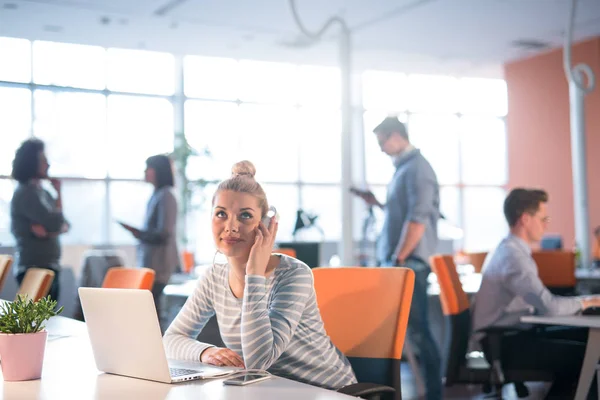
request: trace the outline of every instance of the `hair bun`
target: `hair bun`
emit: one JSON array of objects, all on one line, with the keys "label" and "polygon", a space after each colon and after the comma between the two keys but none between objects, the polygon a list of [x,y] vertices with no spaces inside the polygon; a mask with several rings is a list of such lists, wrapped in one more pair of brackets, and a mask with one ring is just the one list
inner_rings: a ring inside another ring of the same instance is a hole
[{"label": "hair bun", "polygon": [[250,161],[244,160],[237,163],[233,165],[232,170],[232,177],[245,176],[253,179],[256,173],[256,169]]}]

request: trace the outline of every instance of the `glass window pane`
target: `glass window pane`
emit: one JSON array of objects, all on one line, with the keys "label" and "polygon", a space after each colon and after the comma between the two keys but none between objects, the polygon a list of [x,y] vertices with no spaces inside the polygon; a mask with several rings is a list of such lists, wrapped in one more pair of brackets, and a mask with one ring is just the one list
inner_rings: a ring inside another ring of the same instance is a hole
[{"label": "glass window pane", "polygon": [[107,52],[107,86],[109,90],[136,93],[142,93],[164,95],[173,95],[175,88],[175,66],[174,55],[167,53],[109,48]]},{"label": "glass window pane", "polygon": [[174,139],[173,128],[173,108],[171,103],[166,99],[119,95],[110,95],[108,99],[108,145],[109,173],[111,177],[124,178],[139,178],[143,177],[145,166],[145,160],[152,155],[172,152]]},{"label": "glass window pane", "polygon": [[241,135],[240,159],[250,160],[255,166],[257,170],[256,178],[260,182],[296,182],[298,178],[298,168],[299,136],[297,132],[298,120],[298,111],[292,107],[263,106],[248,104],[242,104],[239,109],[240,115],[240,126],[243,131]]},{"label": "glass window pane", "polygon": [[302,209],[310,214],[319,216],[315,223],[324,231],[324,240],[329,241],[335,241],[340,239],[341,235],[341,190],[339,186],[312,186],[308,185],[302,187]]},{"label": "glass window pane", "polygon": [[35,83],[46,85],[54,85],[94,89],[105,89],[106,60],[105,56],[106,52],[103,47],[41,41],[33,41],[33,78]]},{"label": "glass window pane", "polygon": [[458,80],[452,77],[429,75],[409,75],[407,84],[406,95],[408,99],[408,110],[415,112],[457,112],[459,108],[459,103],[457,100],[459,93]]},{"label": "glass window pane", "polygon": [[11,179],[0,179],[0,246],[9,246],[14,245],[14,238],[10,230],[11,219],[10,216],[10,204],[16,185]]},{"label": "glass window pane", "polygon": [[188,243],[188,250],[195,252],[195,259],[198,264],[211,264],[215,256],[216,249],[212,234],[212,198],[217,188],[217,184],[208,184],[202,192],[198,191],[194,194],[192,202],[193,206],[192,211],[188,213],[187,221]]},{"label": "glass window pane", "polygon": [[107,164],[106,139],[106,100],[104,95],[88,93],[60,92],[41,90],[35,90],[34,95],[35,118],[34,123],[34,135],[45,141],[47,151],[51,166],[50,174],[58,176],[63,176],[93,178],[106,178]]},{"label": "glass window pane", "polygon": [[338,68],[328,67],[306,66],[300,66],[298,72],[299,104],[313,107],[320,106],[335,108],[339,108],[341,101],[341,87],[340,72]]},{"label": "glass window pane", "polygon": [[29,40],[6,37],[0,37],[0,61],[0,80],[5,81],[27,83],[31,81],[31,44]]},{"label": "glass window pane", "polygon": [[407,80],[406,75],[394,72],[374,71],[365,71],[362,75],[362,85],[363,105],[366,110],[376,109],[390,113],[396,113],[405,111],[407,107]]},{"label": "glass window pane", "polygon": [[506,134],[504,121],[498,118],[464,117],[461,120],[461,143],[462,183],[467,184],[502,185],[507,183],[508,176]]},{"label": "glass window pane", "polygon": [[506,235],[508,231],[507,224],[504,218],[503,211],[503,204],[506,193],[504,189],[500,188],[465,188],[463,209],[465,225],[464,230],[465,234],[464,249],[469,252],[488,251],[496,247],[501,239]]},{"label": "glass window pane", "polygon": [[506,81],[499,79],[465,78],[460,80],[460,88],[458,92],[460,106],[459,111],[463,113],[480,113],[498,116],[506,116],[508,109],[508,99]]},{"label": "glass window pane", "polygon": [[300,145],[300,179],[304,182],[327,183],[339,183],[341,179],[341,116],[339,111],[333,111],[302,108],[299,115],[299,131],[301,136]]},{"label": "glass window pane", "polygon": [[106,183],[103,181],[75,181],[65,180],[62,185],[62,193],[64,214],[71,226],[69,231],[62,238],[62,244],[104,244],[106,241],[105,233],[106,217]]},{"label": "glass window pane", "polygon": [[461,211],[460,194],[460,190],[456,187],[440,187],[440,212],[445,217],[438,220],[438,237],[451,240],[462,239],[464,234],[460,224],[461,219],[460,215]]},{"label": "glass window pane", "polygon": [[[381,151],[374,133],[373,129],[383,121],[389,114],[379,111],[366,111],[363,116],[364,134],[365,159],[366,179],[369,184],[383,184],[387,185],[390,181],[395,171],[391,158]],[[406,123],[406,115],[402,114],[398,116],[400,121]]]},{"label": "glass window pane", "polygon": [[118,224],[114,221],[121,221],[129,224],[137,228],[142,228],[147,204],[152,194],[153,186],[145,182],[111,182],[109,187],[110,221],[109,228],[111,244],[134,244],[138,242],[132,235]]},{"label": "glass window pane", "polygon": [[297,88],[298,76],[297,67],[291,64],[242,60],[240,63],[240,100],[245,101],[262,103],[281,104],[296,104],[298,100],[298,92]]},{"label": "glass window pane", "polygon": [[0,171],[0,175],[10,175],[12,170],[12,162],[14,158],[16,150],[22,142],[30,136],[31,128],[31,93],[29,89],[0,87],[0,133]]},{"label": "glass window pane", "polygon": [[208,99],[231,100],[236,100],[238,97],[239,83],[239,65],[237,61],[233,59],[192,56],[184,56],[184,91],[186,96]]},{"label": "glass window pane", "polygon": [[454,115],[438,115],[414,114],[409,117],[408,133],[411,143],[419,149],[432,166],[436,174],[440,184],[455,184],[459,182],[459,147],[458,124],[458,117]]},{"label": "glass window pane", "polygon": [[203,178],[213,180],[222,180],[230,176],[232,165],[239,160],[239,139],[240,129],[238,129],[238,106],[234,103],[210,102],[195,100],[187,100],[185,104],[185,134],[190,146],[199,151],[205,148],[209,149],[211,153],[210,158],[202,157],[195,157],[189,161],[187,169],[188,178],[193,179]]},{"label": "glass window pane", "polygon": [[269,204],[276,208],[280,216],[279,224],[276,241],[291,241],[296,219],[296,213],[298,209],[298,187],[295,185],[280,185],[266,184],[263,185]]}]

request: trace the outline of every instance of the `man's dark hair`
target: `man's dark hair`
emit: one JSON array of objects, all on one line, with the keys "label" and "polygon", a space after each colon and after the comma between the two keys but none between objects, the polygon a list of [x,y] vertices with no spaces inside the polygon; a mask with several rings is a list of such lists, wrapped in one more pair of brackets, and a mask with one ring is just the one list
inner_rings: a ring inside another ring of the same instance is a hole
[{"label": "man's dark hair", "polygon": [[156,188],[159,189],[165,186],[174,186],[174,178],[171,163],[171,161],[168,156],[164,155],[156,155],[148,158],[146,162],[147,167],[151,168],[155,171],[156,183]]},{"label": "man's dark hair", "polygon": [[39,176],[39,153],[44,151],[44,143],[38,139],[28,139],[22,143],[15,153],[15,157],[12,164],[12,177],[20,183],[26,183],[30,180]]},{"label": "man's dark hair", "polygon": [[374,128],[373,132],[377,134],[383,134],[389,136],[393,133],[396,133],[403,137],[404,139],[409,140],[408,133],[405,124],[399,121],[397,117],[386,117],[378,126]]},{"label": "man's dark hair", "polygon": [[523,214],[528,213],[532,215],[536,213],[540,208],[540,204],[548,202],[548,195],[544,190],[533,189],[515,188],[509,193],[504,202],[504,215],[510,227],[514,227],[517,223]]}]

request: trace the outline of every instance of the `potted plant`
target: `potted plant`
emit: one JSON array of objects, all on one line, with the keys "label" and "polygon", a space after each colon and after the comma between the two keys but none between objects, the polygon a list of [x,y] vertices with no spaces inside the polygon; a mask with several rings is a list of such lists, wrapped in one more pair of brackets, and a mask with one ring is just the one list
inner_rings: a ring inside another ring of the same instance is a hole
[{"label": "potted plant", "polygon": [[56,309],[57,303],[48,296],[35,302],[25,296],[19,295],[14,302],[5,302],[0,305],[0,353],[2,373],[5,381],[19,381],[37,379],[41,376],[47,333],[45,329],[45,322],[51,317],[58,315],[63,311],[63,307]]},{"label": "potted plant", "polygon": [[188,230],[187,223],[189,212],[194,209],[192,202],[195,191],[202,191],[207,184],[215,182],[203,178],[195,180],[188,177],[188,166],[191,159],[197,157],[211,157],[208,147],[198,151],[192,147],[187,140],[184,132],[180,131],[175,133],[175,139],[174,150],[171,156],[176,167],[179,191],[179,198],[180,206],[179,208],[180,216],[178,225],[179,229],[178,236],[180,239],[183,250],[184,272],[189,272],[194,263],[194,254],[190,251],[189,246]]}]

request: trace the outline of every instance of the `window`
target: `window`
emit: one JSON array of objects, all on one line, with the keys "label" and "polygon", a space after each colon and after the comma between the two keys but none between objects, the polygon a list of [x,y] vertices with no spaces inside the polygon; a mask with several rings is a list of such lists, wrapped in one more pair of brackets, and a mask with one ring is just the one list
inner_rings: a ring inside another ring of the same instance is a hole
[{"label": "window", "polygon": [[[316,225],[323,229],[323,240],[330,241],[338,240],[341,236],[341,194],[338,186],[307,186],[302,187],[301,192],[303,209],[310,214],[317,215]],[[312,240],[317,241],[321,239],[319,234],[313,233]]]},{"label": "window", "polygon": [[0,142],[0,175],[10,175],[12,170],[12,161],[14,158],[16,150],[24,140],[30,136],[31,128],[31,94],[30,90],[23,88],[16,88],[0,87],[0,132],[2,132]]},{"label": "window", "polygon": [[195,157],[190,160],[187,171],[189,179],[197,179],[202,177],[213,180],[221,180],[227,178],[230,174],[232,165],[240,160],[239,149],[239,135],[242,131],[239,127],[239,110],[237,105],[233,103],[213,102],[193,100],[188,100],[185,104],[185,135],[190,146],[199,151],[205,148],[209,149],[211,154],[210,158],[202,157]]},{"label": "window", "polygon": [[70,230],[66,233],[62,239],[62,244],[104,244],[106,235],[105,233],[106,219],[106,186],[104,182],[100,181],[77,181],[65,180],[62,184],[62,191],[64,211],[65,216],[70,223]]},{"label": "window", "polygon": [[203,57],[195,56],[186,56],[184,59],[184,91],[186,96],[208,99],[223,100],[236,100],[239,96],[239,77],[240,71],[238,61],[232,59]]},{"label": "window", "polygon": [[262,103],[294,105],[298,100],[297,75],[297,66],[290,64],[243,60],[239,62],[240,68],[240,98],[242,101]]},{"label": "window", "polygon": [[497,118],[477,117],[461,117],[461,159],[462,181],[466,184],[486,184],[503,185],[507,183],[508,176],[506,135],[504,120]]},{"label": "window", "polygon": [[496,247],[501,239],[506,235],[508,231],[507,224],[504,218],[503,211],[503,204],[506,193],[504,189],[491,187],[487,188],[468,187],[464,191],[464,201],[463,205],[465,238],[464,243],[464,248],[472,252],[479,251],[488,251]]},{"label": "window", "polygon": [[263,182],[295,182],[298,178],[298,157],[299,137],[297,132],[298,116],[296,109],[284,106],[273,106],[246,104],[242,104],[239,109],[240,115],[240,126],[242,130],[240,136],[240,159],[246,159],[252,161],[257,170],[257,179]]},{"label": "window", "polygon": [[299,115],[298,130],[291,131],[299,138],[300,154],[300,179],[305,182],[324,183],[337,183],[341,181],[341,149],[342,145],[341,116],[339,111],[302,108]]},{"label": "window", "polygon": [[432,166],[437,176],[439,184],[457,184],[459,181],[459,149],[458,126],[458,117],[454,115],[411,114],[409,118],[408,130],[410,142],[419,149]]},{"label": "window", "polygon": [[284,185],[262,184],[262,186],[265,191],[269,204],[276,208],[280,216],[279,224],[276,241],[280,242],[292,240],[292,236],[296,220],[296,213],[299,207],[298,200],[298,187],[295,185]]},{"label": "window", "polygon": [[141,179],[144,175],[145,160],[152,155],[172,152],[174,143],[173,124],[173,106],[168,100],[160,98],[151,98],[121,95],[109,95],[108,100],[108,140],[109,176],[115,178]]},{"label": "window", "polygon": [[46,149],[51,165],[50,175],[92,178],[105,178],[109,159],[106,149],[106,100],[104,95],[92,93],[58,92],[44,90],[35,90],[34,95],[35,116],[34,123],[34,135],[46,142]]},{"label": "window", "polygon": [[10,204],[16,184],[12,181],[7,179],[0,179],[0,246],[8,246],[14,244],[14,239],[10,230],[11,223],[10,212]]},{"label": "window", "polygon": [[150,184],[143,182],[122,182],[116,181],[109,184],[109,196],[111,215],[110,223],[109,227],[110,231],[110,239],[111,243],[120,244],[134,244],[138,242],[131,234],[119,225],[116,221],[124,222],[139,229],[143,228],[143,222],[147,204],[152,194],[153,188]]},{"label": "window", "polygon": [[[419,148],[436,173],[440,187],[440,211],[446,218],[438,224],[440,238],[454,238],[457,249],[463,247],[466,251],[491,250],[506,232],[502,207],[507,179],[507,152],[505,124],[502,118],[506,114],[507,106],[506,84],[503,80],[483,79],[458,79],[446,76],[406,75],[390,72],[368,71],[363,74],[364,136],[365,145],[366,181],[380,201],[394,170],[389,159],[382,155],[379,147],[373,137],[372,130],[387,115],[400,113],[400,119],[408,122],[408,132],[411,143]],[[375,211],[380,229],[383,216],[381,212]]]},{"label": "window", "polygon": [[101,89],[105,88],[106,52],[102,47],[40,41],[34,41],[33,46],[33,79],[35,83],[45,85],[54,85],[93,89]]},{"label": "window", "polygon": [[299,93],[298,104],[315,107],[339,108],[341,103],[341,79],[339,69],[330,67],[300,66],[298,72],[298,89]]},{"label": "window", "polygon": [[162,95],[172,95],[175,90],[175,64],[173,55],[165,53],[135,50],[129,50],[112,48],[107,50],[107,89],[115,91]]},{"label": "window", "polygon": [[7,37],[0,37],[0,61],[0,81],[19,82],[27,83],[31,81],[31,45],[29,41],[24,39],[11,38]]}]

